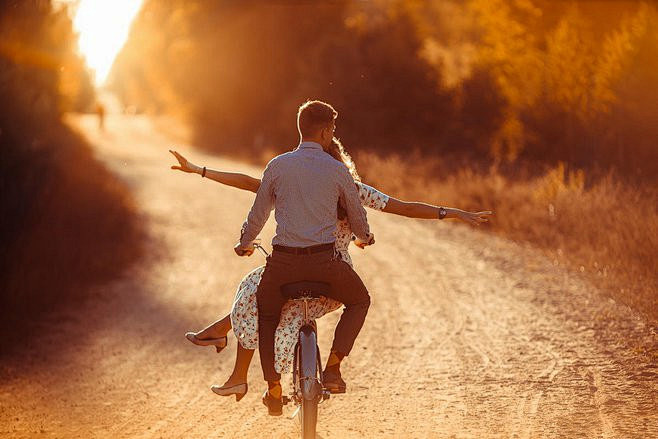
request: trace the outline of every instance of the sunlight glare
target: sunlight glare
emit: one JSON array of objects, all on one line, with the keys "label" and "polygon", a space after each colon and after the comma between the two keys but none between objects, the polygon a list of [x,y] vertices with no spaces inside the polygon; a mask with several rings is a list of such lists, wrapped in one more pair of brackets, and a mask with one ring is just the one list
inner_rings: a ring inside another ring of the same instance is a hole
[{"label": "sunlight glare", "polygon": [[131,23],[139,10],[143,0],[81,0],[75,14],[73,22],[75,29],[79,34],[79,49],[84,56],[88,65],[95,73],[95,82],[97,86],[102,85],[106,80],[114,60],[116,56],[123,46],[128,35]]}]

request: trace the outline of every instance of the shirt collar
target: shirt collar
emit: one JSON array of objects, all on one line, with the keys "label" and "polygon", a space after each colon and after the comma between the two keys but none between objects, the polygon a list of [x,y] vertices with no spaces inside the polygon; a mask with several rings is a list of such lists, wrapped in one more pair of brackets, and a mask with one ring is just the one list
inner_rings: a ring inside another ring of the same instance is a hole
[{"label": "shirt collar", "polygon": [[304,148],[305,149],[311,149],[324,151],[322,147],[319,143],[310,141],[304,141],[306,142],[301,142],[298,147],[300,149]]}]

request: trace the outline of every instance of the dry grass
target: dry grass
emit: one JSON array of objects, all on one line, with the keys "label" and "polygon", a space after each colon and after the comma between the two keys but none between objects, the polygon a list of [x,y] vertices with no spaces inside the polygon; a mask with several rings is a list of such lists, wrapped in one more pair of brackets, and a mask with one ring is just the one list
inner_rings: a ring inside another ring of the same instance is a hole
[{"label": "dry grass", "polygon": [[440,162],[416,157],[412,158],[390,157],[384,159],[371,155],[360,155],[356,161],[364,180],[391,194],[410,199],[415,199],[467,209],[492,209],[496,213],[489,227],[496,233],[515,240],[529,242],[545,250],[557,265],[564,265],[588,274],[592,281],[612,298],[629,306],[646,316],[652,324],[658,323],[658,272],[655,261],[658,254],[658,190],[654,187],[634,188],[609,175],[588,185],[584,172],[566,172],[563,166],[558,166],[542,176],[518,181],[506,177],[494,169],[486,173],[478,173],[466,168],[451,172],[444,172],[445,167]]}]

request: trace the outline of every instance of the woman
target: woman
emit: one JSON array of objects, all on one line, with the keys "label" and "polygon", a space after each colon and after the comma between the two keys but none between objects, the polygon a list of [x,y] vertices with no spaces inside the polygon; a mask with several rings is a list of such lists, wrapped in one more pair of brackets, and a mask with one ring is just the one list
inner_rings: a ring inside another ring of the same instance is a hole
[{"label": "woman", "polygon": [[[256,290],[265,266],[261,266],[249,273],[240,283],[231,313],[197,333],[191,332],[186,333],[186,337],[193,343],[200,346],[215,346],[219,353],[227,344],[227,333],[232,328],[239,342],[233,372],[224,385],[210,387],[214,392],[223,396],[236,395],[237,402],[247,393],[247,376],[248,368],[258,343]],[[474,225],[486,222],[491,212],[467,212],[459,209],[439,207],[422,203],[402,201],[391,197],[361,182],[353,161],[338,139],[333,139],[332,146],[328,153],[337,160],[343,162],[350,172],[355,181],[363,205],[373,209],[414,218],[436,219],[445,218],[457,218]],[[301,313],[297,308],[300,304],[289,301],[282,310],[281,318],[275,337],[275,369],[280,373],[289,371],[292,360],[292,354],[298,331],[301,325]],[[257,193],[261,181],[243,174],[225,172],[202,168],[189,162],[177,152],[170,151],[179,162],[179,166],[172,166],[172,169],[199,174],[223,184]],[[343,260],[352,265],[348,249],[352,234],[344,211],[339,207],[335,247],[338,254]],[[315,319],[340,307],[340,303],[328,298],[322,298],[309,305],[309,316]]]}]

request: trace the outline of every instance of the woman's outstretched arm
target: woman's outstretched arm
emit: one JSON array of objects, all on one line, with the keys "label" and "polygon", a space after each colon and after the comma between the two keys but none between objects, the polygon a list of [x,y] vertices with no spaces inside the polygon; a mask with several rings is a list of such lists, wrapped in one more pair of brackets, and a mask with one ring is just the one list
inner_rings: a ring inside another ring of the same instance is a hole
[{"label": "woman's outstretched arm", "polygon": [[[206,168],[205,177],[220,183],[240,189],[247,190],[256,193],[260,186],[261,180],[241,173],[227,172]],[[172,166],[171,169],[180,170],[184,172],[202,175],[203,171],[203,168],[190,162],[177,152],[172,150],[170,150],[179,163],[179,166]]]},{"label": "woman's outstretched arm", "polygon": [[[413,218],[430,219],[439,219],[439,216],[441,207],[419,202],[409,202],[390,197],[382,212],[390,213]],[[490,211],[472,212],[464,211],[460,209],[447,207],[444,207],[446,214],[444,218],[456,218],[473,225],[477,225],[488,221],[488,217],[494,213]]]}]

